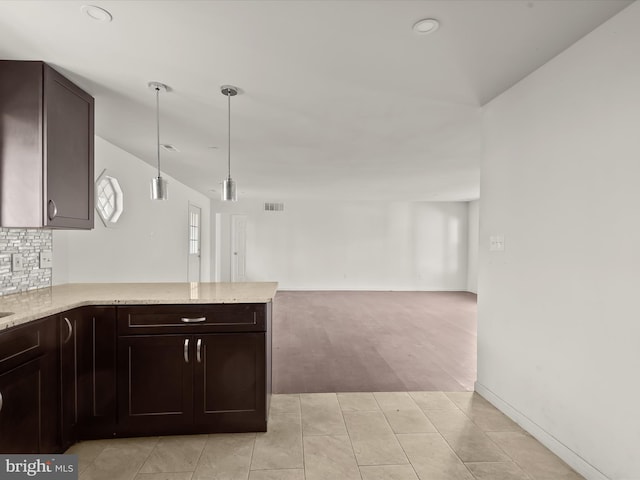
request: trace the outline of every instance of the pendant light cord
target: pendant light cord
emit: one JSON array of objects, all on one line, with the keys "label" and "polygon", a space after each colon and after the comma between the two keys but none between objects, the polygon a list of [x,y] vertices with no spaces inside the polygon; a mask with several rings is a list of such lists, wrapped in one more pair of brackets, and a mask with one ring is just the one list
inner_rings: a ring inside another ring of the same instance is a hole
[{"label": "pendant light cord", "polygon": [[160,161],[160,131],[159,108],[159,91],[160,91],[159,87],[156,87],[156,115],[157,137],[157,156],[158,178],[162,177],[161,176]]},{"label": "pendant light cord", "polygon": [[228,89],[227,93],[228,101],[228,179],[231,179],[231,170],[230,168],[231,164],[230,156],[231,140],[231,126],[230,105],[231,93]]}]

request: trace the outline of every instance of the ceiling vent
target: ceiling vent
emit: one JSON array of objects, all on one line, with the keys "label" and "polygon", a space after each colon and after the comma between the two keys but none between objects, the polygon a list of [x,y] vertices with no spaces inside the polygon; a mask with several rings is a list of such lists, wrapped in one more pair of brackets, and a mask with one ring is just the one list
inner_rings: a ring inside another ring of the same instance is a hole
[{"label": "ceiling vent", "polygon": [[179,149],[173,145],[171,144],[162,144],[159,146],[165,150],[171,152],[179,152]]},{"label": "ceiling vent", "polygon": [[264,205],[264,210],[267,211],[272,211],[279,212],[284,210],[284,203],[265,202]]}]

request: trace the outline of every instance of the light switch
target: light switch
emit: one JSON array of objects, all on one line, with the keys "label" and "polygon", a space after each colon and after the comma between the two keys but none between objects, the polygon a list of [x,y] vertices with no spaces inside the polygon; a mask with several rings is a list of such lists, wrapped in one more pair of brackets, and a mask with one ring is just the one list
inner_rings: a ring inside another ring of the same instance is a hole
[{"label": "light switch", "polygon": [[24,270],[23,259],[22,255],[20,254],[12,254],[12,272],[19,272]]},{"label": "light switch", "polygon": [[500,234],[491,236],[490,237],[489,251],[504,251],[505,249],[505,244],[504,235]]},{"label": "light switch", "polygon": [[40,268],[52,268],[52,251],[41,251],[40,254]]}]

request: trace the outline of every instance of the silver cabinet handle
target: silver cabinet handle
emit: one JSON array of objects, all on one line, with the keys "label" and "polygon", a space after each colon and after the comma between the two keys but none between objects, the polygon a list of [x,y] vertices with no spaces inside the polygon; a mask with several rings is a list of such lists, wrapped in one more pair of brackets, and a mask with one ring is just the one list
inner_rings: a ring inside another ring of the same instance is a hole
[{"label": "silver cabinet handle", "polygon": [[189,363],[189,340],[187,337],[184,342],[184,359],[186,363]]},{"label": "silver cabinet handle", "polygon": [[64,319],[67,325],[68,329],[68,334],[66,338],[64,339],[63,344],[66,344],[71,339],[73,332],[73,328],[71,323],[67,317],[64,317]]},{"label": "silver cabinet handle", "polygon": [[58,210],[57,212],[57,207],[54,201],[49,199],[48,204],[48,215],[50,220],[52,220],[57,216]]},{"label": "silver cabinet handle", "polygon": [[2,410],[3,404],[3,398],[1,392],[0,394],[0,411]]},{"label": "silver cabinet handle", "polygon": [[201,355],[201,350],[202,340],[199,338],[197,341],[196,352],[196,356],[198,364],[199,362],[200,364],[202,360]]},{"label": "silver cabinet handle", "polygon": [[182,317],[181,320],[184,323],[199,323],[204,322],[206,321],[206,317],[190,318]]}]

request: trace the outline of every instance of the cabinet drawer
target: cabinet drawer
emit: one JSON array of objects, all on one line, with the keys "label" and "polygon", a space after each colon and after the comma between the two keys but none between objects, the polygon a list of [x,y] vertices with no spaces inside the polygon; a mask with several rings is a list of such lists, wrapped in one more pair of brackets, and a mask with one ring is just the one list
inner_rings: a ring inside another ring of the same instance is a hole
[{"label": "cabinet drawer", "polygon": [[48,318],[9,329],[0,333],[0,372],[5,372],[13,368],[42,355],[51,349],[55,349],[57,336],[56,331],[56,324],[54,319]]},{"label": "cabinet drawer", "polygon": [[205,304],[203,305],[169,305],[118,307],[118,335],[130,335],[156,333],[192,333],[265,331],[266,304]]}]

